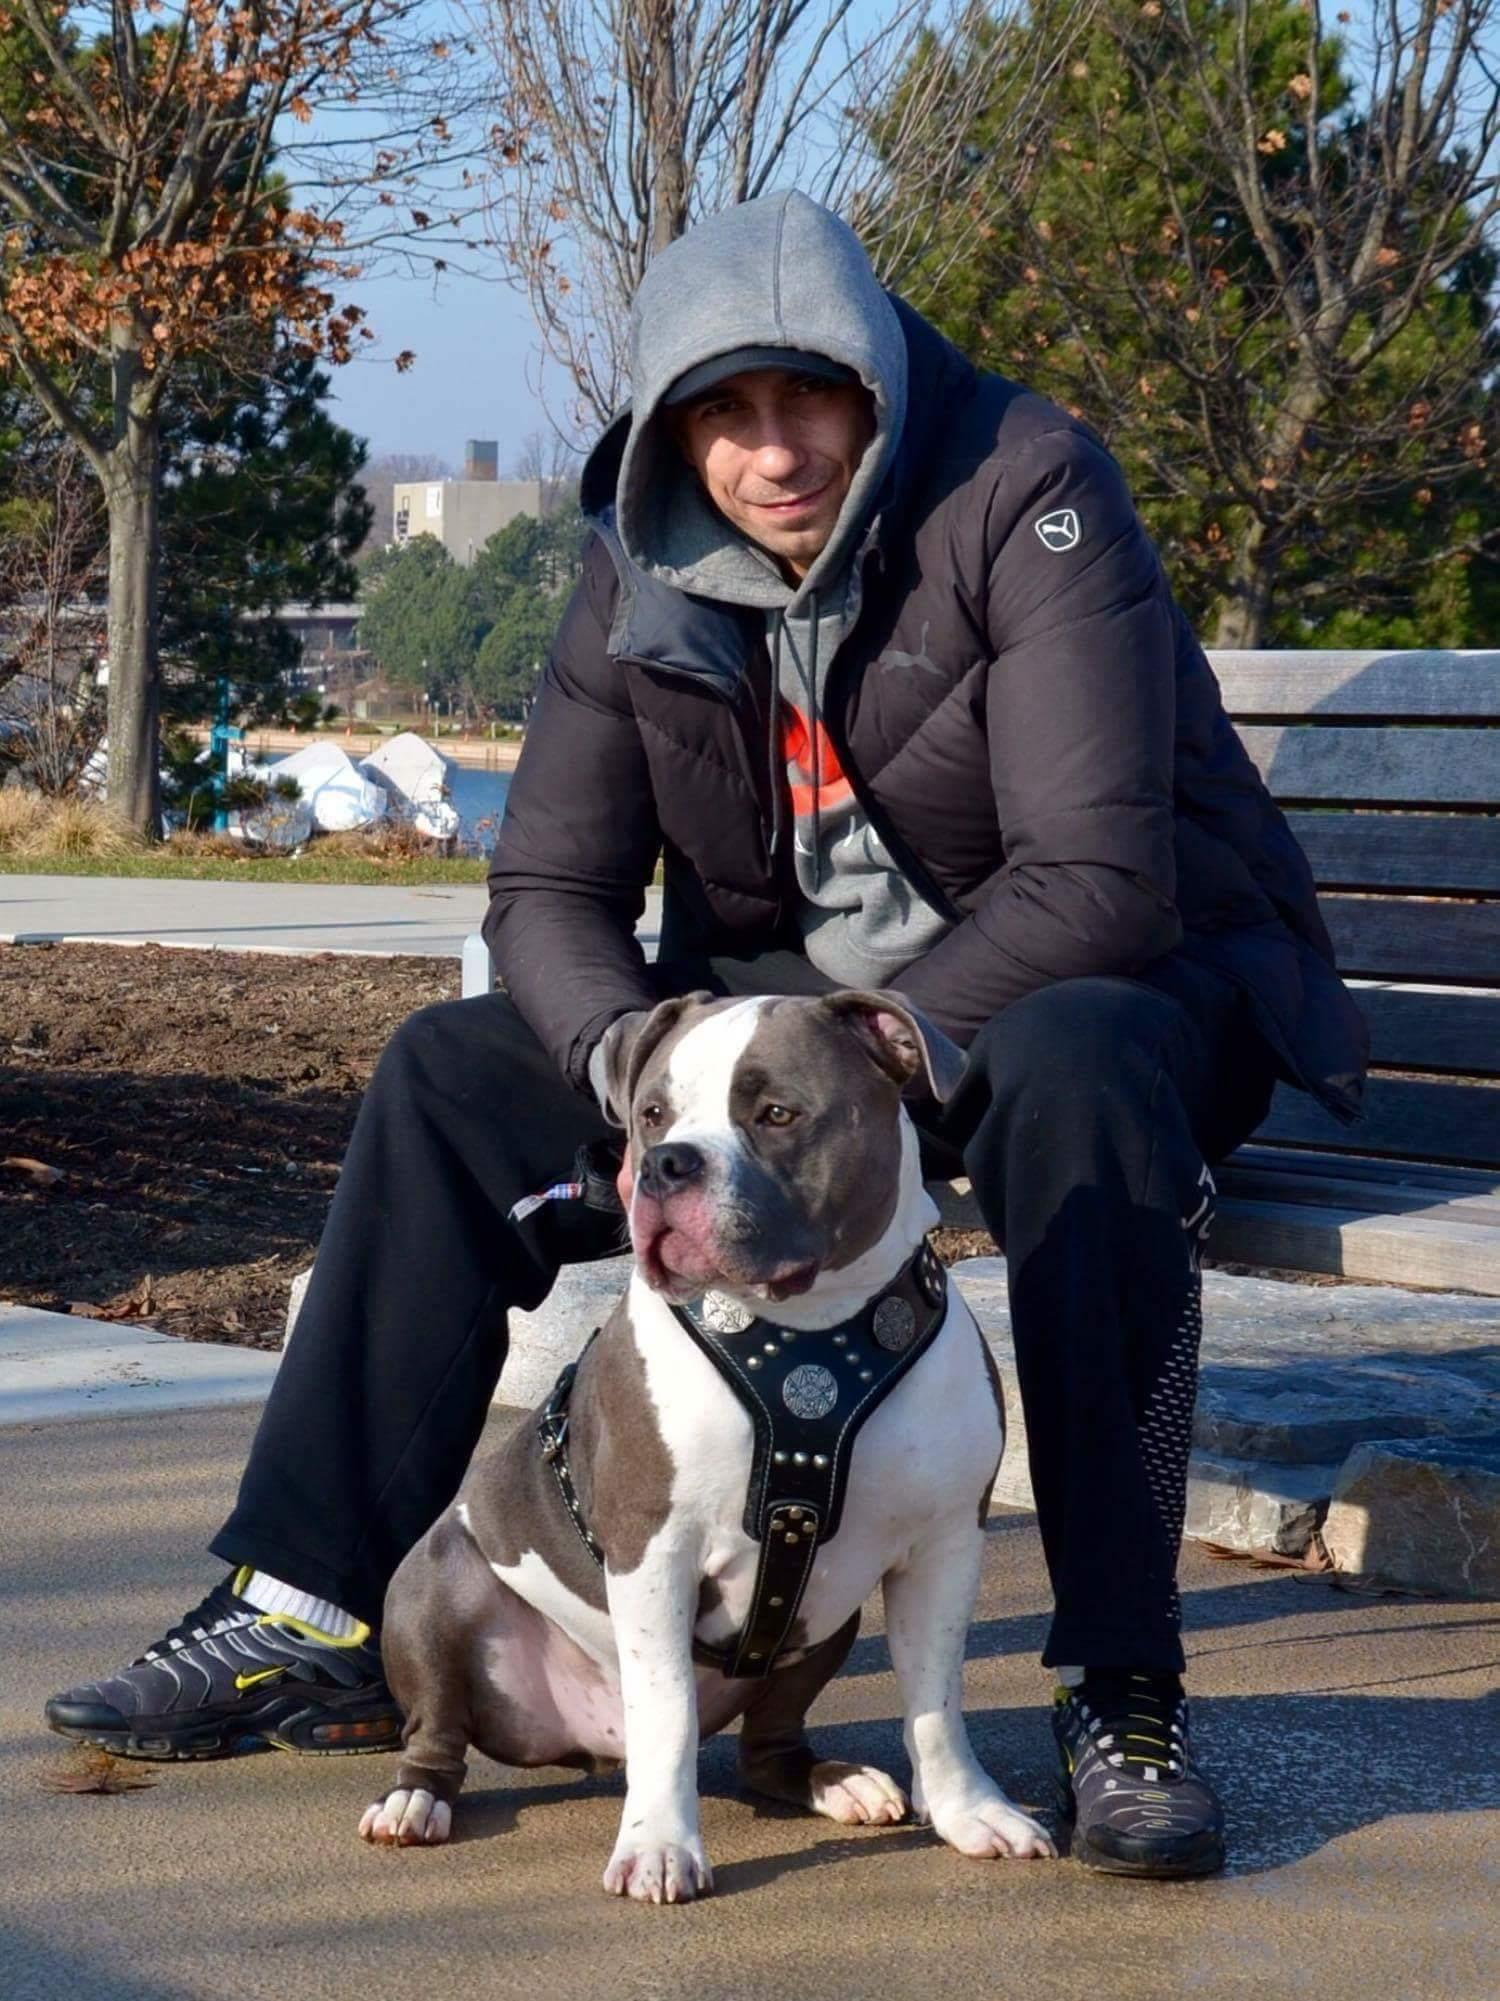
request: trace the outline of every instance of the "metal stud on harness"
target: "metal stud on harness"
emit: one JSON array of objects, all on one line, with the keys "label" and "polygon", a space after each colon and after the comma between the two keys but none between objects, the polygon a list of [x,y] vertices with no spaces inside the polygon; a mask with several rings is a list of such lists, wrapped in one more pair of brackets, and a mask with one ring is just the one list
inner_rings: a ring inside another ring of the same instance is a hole
[{"label": "metal stud on harness", "polygon": [[[821,1544],[831,1539],[840,1526],[852,1448],[860,1429],[935,1338],[947,1311],[947,1273],[925,1241],[893,1282],[846,1321],[827,1329],[799,1332],[752,1315],[736,1301],[712,1292],[690,1306],[672,1306],[673,1315],[728,1383],[752,1420],[754,1447],[743,1521],[746,1533],[761,1546],[750,1611],[737,1639],[719,1647],[695,1641],[694,1655],[731,1677],[757,1677],[771,1672],[785,1651]],[[538,1435],[571,1519],[590,1554],[602,1565],[603,1552],[584,1520],[567,1462],[567,1412],[578,1364],[565,1368],[538,1419]]]}]

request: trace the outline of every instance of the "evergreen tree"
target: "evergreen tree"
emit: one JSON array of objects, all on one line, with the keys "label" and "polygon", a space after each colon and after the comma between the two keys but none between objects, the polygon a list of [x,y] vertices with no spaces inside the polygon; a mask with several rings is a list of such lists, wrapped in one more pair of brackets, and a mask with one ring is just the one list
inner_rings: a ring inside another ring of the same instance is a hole
[{"label": "evergreen tree", "polygon": [[264,375],[193,370],[168,408],[164,429],[162,650],[165,662],[164,713],[169,717],[198,718],[212,711],[220,676],[232,684],[234,709],[243,721],[279,717],[287,700],[286,675],[297,663],[298,642],[273,615],[289,602],[315,604],[352,599],[357,585],[351,558],[370,527],[371,511],[356,481],[365,457],[365,444],[333,421],[325,405],[330,378],[312,357],[282,343]]},{"label": "evergreen tree", "polygon": [[[956,44],[928,43],[922,65],[950,68],[956,95],[977,64],[995,77],[989,110],[970,130],[973,176],[961,202],[931,220],[926,275],[907,292],[968,354],[1055,399],[1099,429],[1121,461],[1191,615],[1221,644],[1473,644],[1492,640],[1500,579],[1500,497],[1494,468],[1496,259],[1486,220],[1494,201],[1467,152],[1453,106],[1472,65],[1480,8],[1421,6],[1432,46],[1395,26],[1374,79],[1355,80],[1339,37],[1295,0],[1103,0],[1068,69],[1050,131],[1019,160],[994,143],[1015,117],[1010,95],[1034,65],[1030,47],[1062,33],[1067,0],[1034,0],[1026,15],[1002,25],[976,16]],[[1402,128],[1405,85],[1423,113],[1419,140],[1401,152],[1383,136]],[[925,197],[919,176],[897,191],[887,228]],[[892,120],[918,79],[905,77],[888,108]]]}]

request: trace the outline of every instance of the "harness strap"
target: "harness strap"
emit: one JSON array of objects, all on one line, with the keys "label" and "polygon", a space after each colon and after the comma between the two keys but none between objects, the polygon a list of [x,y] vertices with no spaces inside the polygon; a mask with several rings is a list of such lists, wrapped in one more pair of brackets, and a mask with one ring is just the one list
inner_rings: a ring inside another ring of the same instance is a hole
[{"label": "harness strap", "polygon": [[[842,1324],[812,1332],[781,1328],[713,1292],[693,1307],[672,1306],[677,1321],[716,1367],[752,1420],[754,1445],[743,1527],[761,1549],[750,1607],[741,1633],[722,1646],[694,1641],[694,1657],[734,1678],[764,1676],[778,1664],[800,1609],[820,1545],[831,1539],[840,1525],[853,1444],[864,1424],[935,1338],[947,1310],[947,1273],[925,1240],[892,1283]],[[569,1516],[594,1561],[603,1566],[603,1551],[585,1522],[566,1458],[567,1410],[579,1364],[565,1368],[536,1422],[543,1456],[550,1463]]]}]

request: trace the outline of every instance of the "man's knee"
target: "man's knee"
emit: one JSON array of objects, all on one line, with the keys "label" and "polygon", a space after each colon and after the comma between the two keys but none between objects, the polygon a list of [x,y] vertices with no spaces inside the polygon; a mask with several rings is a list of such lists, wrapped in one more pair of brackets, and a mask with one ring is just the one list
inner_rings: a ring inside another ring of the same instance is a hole
[{"label": "man's knee", "polygon": [[1052,1095],[1061,1088],[1073,1094],[1154,1069],[1181,1026],[1181,1011],[1171,999],[1132,980],[1114,977],[1069,979],[1036,991],[989,1020],[970,1049],[970,1066],[986,1076],[992,1096]]},{"label": "man's knee", "polygon": [[443,1095],[472,1088],[476,1072],[499,1076],[521,1061],[534,1061],[544,1053],[510,1000],[502,994],[436,1002],[420,1008],[400,1023],[383,1050],[375,1078],[378,1086],[427,1089]]}]

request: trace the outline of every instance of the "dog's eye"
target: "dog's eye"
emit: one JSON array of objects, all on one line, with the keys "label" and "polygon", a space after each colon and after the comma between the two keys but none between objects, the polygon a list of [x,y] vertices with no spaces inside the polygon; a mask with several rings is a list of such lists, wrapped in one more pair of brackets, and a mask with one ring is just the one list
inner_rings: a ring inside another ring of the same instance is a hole
[{"label": "dog's eye", "polygon": [[657,1127],[663,1122],[665,1115],[664,1107],[658,1103],[652,1102],[641,1108],[638,1115],[641,1125],[649,1127]]},{"label": "dog's eye", "polygon": [[796,1111],[779,1103],[773,1102],[764,1106],[759,1115],[759,1122],[774,1127],[786,1127],[795,1121],[799,1115]]}]

